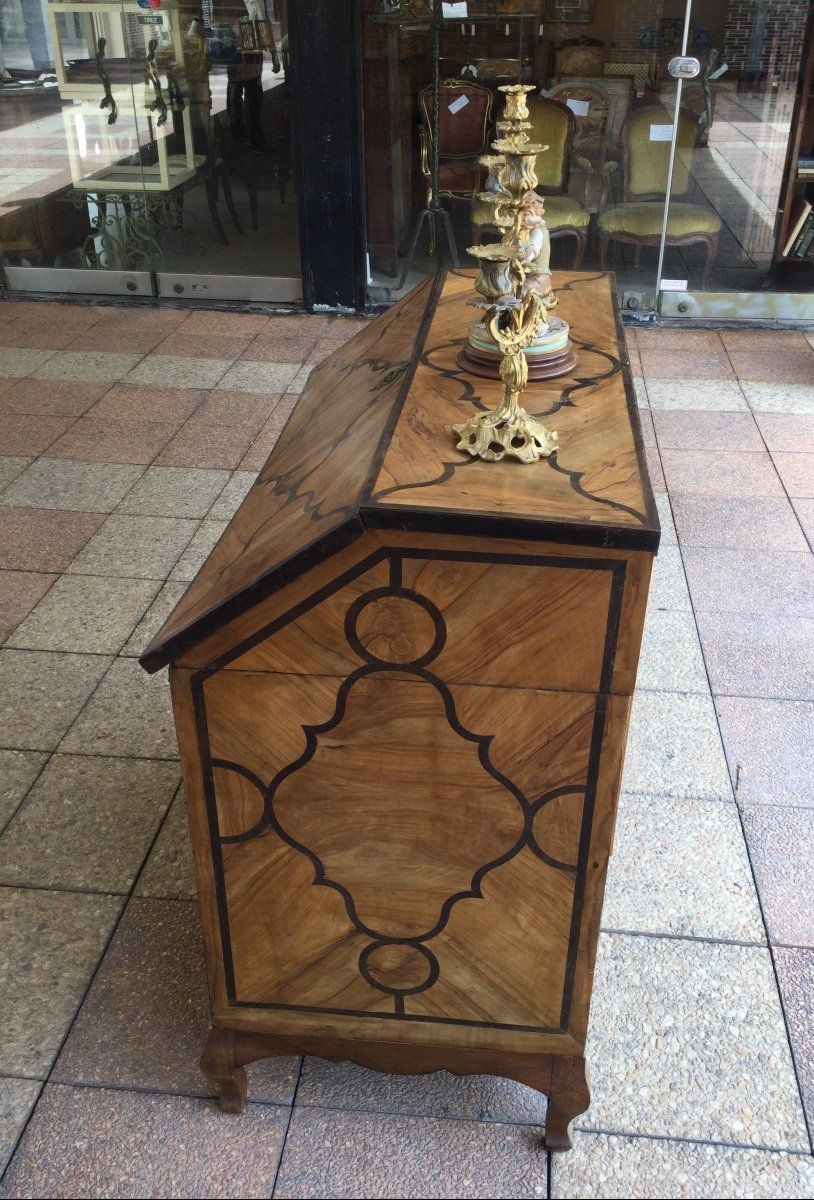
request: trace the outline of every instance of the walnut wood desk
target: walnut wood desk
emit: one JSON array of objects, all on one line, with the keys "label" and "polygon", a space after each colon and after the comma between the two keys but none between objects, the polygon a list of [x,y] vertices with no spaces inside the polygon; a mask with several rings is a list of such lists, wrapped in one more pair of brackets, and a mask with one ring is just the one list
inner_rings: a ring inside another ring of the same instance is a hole
[{"label": "walnut wood desk", "polygon": [[203,1068],[218,1086],[221,1108],[239,1112],[245,1097],[244,1063],[272,1055],[311,1053],[392,1072],[490,1073],[521,1081],[549,1095],[546,1145],[569,1148],[568,1124],[589,1102],[583,1055],[603,891],[651,568],[660,535],[609,277],[585,272],[554,277],[580,360],[573,376],[529,385],[524,403],[560,433],[558,456],[538,464],[486,463],[458,454],[446,428],[499,396],[499,382],[463,377],[454,362],[471,318],[472,271],[431,277],[315,370],[262,473],[189,590],[141,660],[150,672],[169,663],[203,918],[213,1022]]}]

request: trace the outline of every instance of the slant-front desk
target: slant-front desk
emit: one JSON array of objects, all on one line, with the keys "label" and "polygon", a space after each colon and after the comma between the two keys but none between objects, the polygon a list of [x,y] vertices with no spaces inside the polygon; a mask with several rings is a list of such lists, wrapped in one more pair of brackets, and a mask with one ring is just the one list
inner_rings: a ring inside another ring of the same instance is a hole
[{"label": "slant-front desk", "polygon": [[259,1058],[307,1052],[387,1071],[502,1075],[548,1094],[546,1145],[569,1148],[568,1123],[589,1101],[583,1058],[602,898],[658,524],[609,276],[584,273],[554,275],[580,361],[572,376],[530,384],[521,401],[560,435],[557,456],[534,464],[483,462],[458,452],[447,427],[500,400],[500,382],[464,376],[455,362],[472,318],[473,271],[430,278],[316,369],[259,478],[182,601],[141,659],[149,672],[168,664],[187,795],[207,955],[213,1028],[203,1059],[225,1109],[240,1111],[245,1095],[244,1064]]}]

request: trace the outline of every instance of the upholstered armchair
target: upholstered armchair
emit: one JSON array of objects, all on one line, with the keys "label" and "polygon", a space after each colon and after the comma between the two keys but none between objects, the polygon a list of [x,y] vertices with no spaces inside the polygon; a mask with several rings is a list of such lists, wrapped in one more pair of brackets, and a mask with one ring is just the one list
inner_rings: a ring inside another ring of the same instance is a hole
[{"label": "upholstered armchair", "polygon": [[[597,224],[600,240],[600,268],[606,269],[610,242],[624,242],[635,245],[637,267],[642,246],[658,246],[661,238],[670,147],[670,140],[653,139],[652,128],[671,124],[668,114],[660,106],[635,109],[628,117],[622,130],[622,148],[625,202],[611,206],[599,214]],[[688,114],[680,113],[666,240],[667,246],[676,247],[699,243],[707,248],[701,286],[706,287],[710,268],[716,254],[721,220],[711,209],[686,200],[691,184],[690,167],[696,135],[696,123]]]},{"label": "upholstered armchair", "polygon": [[[530,141],[549,147],[537,156],[535,169],[538,179],[538,192],[545,198],[545,220],[552,241],[565,237],[574,237],[576,244],[573,268],[579,268],[585,251],[590,215],[580,203],[567,194],[569,174],[569,157],[575,133],[575,120],[571,110],[557,101],[538,96],[529,96],[527,100],[532,128],[528,134]],[[476,197],[473,201],[471,218],[474,244],[479,244],[485,230],[492,226],[494,207]]]},{"label": "upholstered armchair", "polygon": [[[492,93],[486,88],[466,79],[450,79],[440,83],[438,113],[439,191],[441,195],[470,200],[480,187],[485,176],[477,160],[486,150],[489,133],[489,122],[492,105]],[[420,167],[427,189],[427,207],[432,206],[431,171],[433,143],[432,126],[432,88],[428,86],[421,90],[419,97],[422,124],[420,130]]]},{"label": "upholstered armchair", "polygon": [[608,160],[608,149],[615,111],[616,96],[609,93],[598,84],[566,81],[552,88],[548,93],[549,97],[567,105],[575,115],[575,135],[571,150],[572,161],[584,175],[585,182],[583,202],[590,212],[604,207],[611,176],[618,166],[618,162]]}]

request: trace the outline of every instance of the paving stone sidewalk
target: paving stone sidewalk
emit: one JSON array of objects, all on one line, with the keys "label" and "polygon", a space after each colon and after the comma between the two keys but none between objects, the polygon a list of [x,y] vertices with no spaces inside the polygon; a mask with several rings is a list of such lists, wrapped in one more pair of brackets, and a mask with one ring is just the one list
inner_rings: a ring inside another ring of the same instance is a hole
[{"label": "paving stone sidewalk", "polygon": [[521,1085],[491,1078],[396,1078],[315,1060],[280,1060],[250,1067],[250,1103],[240,1119],[218,1113],[196,1064],[207,1026],[206,986],[166,675],[147,677],[135,658],[183,593],[262,466],[313,365],[359,330],[360,319],[5,302],[0,305],[0,675],[0,1137],[1,1197],[814,1197],[814,770],[814,335],[745,331],[629,330],[628,344],[664,533],[653,584],[600,945],[590,1035],[593,1103],[578,1123],[574,1152],[549,1159],[539,1143],[546,1101]]}]

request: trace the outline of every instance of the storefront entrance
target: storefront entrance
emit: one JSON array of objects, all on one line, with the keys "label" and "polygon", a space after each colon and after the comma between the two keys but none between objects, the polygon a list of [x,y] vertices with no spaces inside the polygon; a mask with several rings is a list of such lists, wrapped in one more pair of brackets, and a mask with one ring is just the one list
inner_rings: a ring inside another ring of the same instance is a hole
[{"label": "storefront entrance", "polygon": [[203,5],[175,0],[0,0],[3,81],[0,87],[0,247],[8,287],[15,291],[168,296],[190,299],[301,302],[300,251],[293,151],[289,37],[284,5],[252,0],[210,0]]},{"label": "storefront entrance", "polygon": [[471,266],[466,246],[498,238],[488,223],[491,208],[476,198],[485,177],[476,160],[490,149],[502,103],[499,85],[520,82],[535,84],[530,103],[533,140],[548,146],[536,165],[551,232],[555,266],[615,269],[624,310],[696,319],[813,319],[814,259],[790,240],[814,178],[814,101],[811,94],[811,7],[806,0],[774,0],[762,5],[706,0],[480,0],[434,6],[425,0],[364,0],[363,64],[370,299],[394,300],[443,259]]}]

